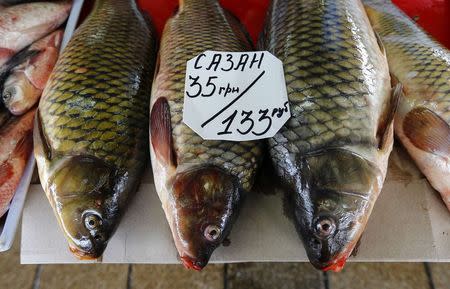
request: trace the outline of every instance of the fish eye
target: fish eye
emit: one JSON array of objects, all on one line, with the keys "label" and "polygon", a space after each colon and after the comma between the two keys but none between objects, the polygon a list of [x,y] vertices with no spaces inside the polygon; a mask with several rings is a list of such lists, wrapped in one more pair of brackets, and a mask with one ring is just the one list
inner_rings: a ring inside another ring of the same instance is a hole
[{"label": "fish eye", "polygon": [[85,217],[84,221],[85,227],[90,230],[96,229],[98,226],[102,225],[102,219],[97,215],[93,214],[89,214]]},{"label": "fish eye", "polygon": [[334,220],[330,218],[324,217],[325,218],[320,218],[316,223],[316,232],[319,237],[327,237],[334,233],[336,226]]},{"label": "fish eye", "polygon": [[7,101],[13,97],[11,96],[15,93],[15,89],[13,88],[5,90],[4,94],[3,95],[3,100],[6,101]]},{"label": "fish eye", "polygon": [[205,228],[204,233],[204,235],[207,240],[210,241],[215,241],[219,239],[221,235],[221,230],[218,226],[214,225],[209,225]]}]

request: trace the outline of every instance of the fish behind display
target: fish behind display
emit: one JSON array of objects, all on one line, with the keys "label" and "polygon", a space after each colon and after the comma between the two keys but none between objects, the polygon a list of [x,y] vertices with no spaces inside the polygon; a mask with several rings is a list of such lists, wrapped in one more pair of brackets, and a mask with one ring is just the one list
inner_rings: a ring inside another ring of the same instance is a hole
[{"label": "fish behind display", "polygon": [[274,167],[286,189],[287,214],[293,218],[297,230],[302,239],[311,263],[318,269],[340,271],[360,238],[385,179],[388,158],[393,145],[393,130],[392,121],[400,91],[399,87],[392,95],[389,73],[386,59],[359,0],[274,0],[270,9],[261,45],[283,61],[288,94],[292,117],[278,133],[268,141]]},{"label": "fish behind display", "polygon": [[34,53],[35,55],[26,60],[11,71],[5,81],[2,96],[3,102],[10,112],[15,115],[20,115],[24,113],[29,109],[36,104],[41,95],[50,74],[57,60],[60,46],[63,34],[63,30],[58,30],[46,37],[32,44],[28,49],[30,54]]},{"label": "fish behind display", "polygon": [[395,119],[395,133],[431,184],[441,195],[448,209],[450,210],[450,51],[434,40],[423,31],[410,19],[393,4],[388,1],[364,1],[369,18],[374,28],[380,35],[386,49],[390,70],[395,79],[403,84],[404,97],[400,101],[399,109]]},{"label": "fish behind display", "polygon": [[156,188],[172,232],[173,238],[179,254],[185,267],[200,270],[206,265],[213,251],[226,239],[237,216],[245,192],[251,190],[262,153],[260,142],[239,142],[204,140],[183,123],[183,103],[186,62],[207,50],[214,50],[235,52],[252,50],[246,34],[237,20],[223,10],[217,0],[186,0],[180,2],[179,11],[165,24],[159,56],[160,64],[152,91],[151,110],[151,142],[152,164]]},{"label": "fish behind display", "polygon": [[6,212],[24,171],[26,164],[32,150],[32,141],[33,121],[36,109],[33,109],[21,117],[13,117],[5,124],[0,129],[0,217]]},{"label": "fish behind display", "polygon": [[47,2],[28,3],[4,8],[0,10],[0,68],[4,64],[15,54],[35,41],[45,36],[56,29],[67,19],[71,6],[71,1]]},{"label": "fish behind display", "polygon": [[131,197],[137,190],[148,159],[148,110],[150,94],[150,80],[156,54],[156,37],[145,18],[141,14],[134,0],[97,0],[93,11],[76,32],[61,55],[51,75],[40,102],[34,131],[35,151],[41,183],[53,208],[56,217],[73,253],[81,259],[100,258],[117,226]]}]

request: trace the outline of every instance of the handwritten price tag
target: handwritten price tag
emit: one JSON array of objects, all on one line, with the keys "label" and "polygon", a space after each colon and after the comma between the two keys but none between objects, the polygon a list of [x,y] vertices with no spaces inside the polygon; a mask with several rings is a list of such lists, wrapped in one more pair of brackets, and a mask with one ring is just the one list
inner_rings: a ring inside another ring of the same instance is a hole
[{"label": "handwritten price tag", "polygon": [[206,51],[187,62],[185,82],[183,122],[187,125],[204,139],[213,140],[228,140],[237,141],[252,140],[272,137],[284,124],[291,117],[284,76],[282,62],[267,51],[249,52],[226,52]]}]

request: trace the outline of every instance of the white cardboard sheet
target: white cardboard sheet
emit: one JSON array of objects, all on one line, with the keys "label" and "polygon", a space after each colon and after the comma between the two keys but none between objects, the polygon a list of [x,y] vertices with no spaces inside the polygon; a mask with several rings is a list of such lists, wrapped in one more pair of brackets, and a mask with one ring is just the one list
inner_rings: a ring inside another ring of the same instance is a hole
[{"label": "white cardboard sheet", "polygon": [[[349,261],[421,261],[450,262],[450,214],[437,193],[430,186],[403,151],[397,149],[392,153],[388,177],[383,190],[376,204],[363,237],[356,257],[352,257]],[[281,194],[265,195],[253,193],[248,196],[230,236],[231,246],[221,247],[214,252],[211,263],[231,262],[274,261],[307,261],[306,253],[293,225],[283,214]],[[179,263],[168,225],[155,190],[150,172],[148,171],[138,192],[131,202],[115,234],[110,241],[101,262],[106,263]],[[32,185],[25,206],[22,224],[21,262],[25,264],[48,263],[81,263],[70,252],[44,193],[39,185]]]}]

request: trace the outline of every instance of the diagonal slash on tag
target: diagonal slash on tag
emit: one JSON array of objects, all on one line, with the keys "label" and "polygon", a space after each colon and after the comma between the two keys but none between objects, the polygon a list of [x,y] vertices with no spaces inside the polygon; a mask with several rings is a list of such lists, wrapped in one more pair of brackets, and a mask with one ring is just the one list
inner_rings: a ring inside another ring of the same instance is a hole
[{"label": "diagonal slash on tag", "polygon": [[250,88],[254,86],[259,79],[264,75],[266,71],[264,70],[245,90],[227,105],[218,112],[215,114],[201,125],[202,128],[206,126],[209,123],[220,115],[230,107],[237,101],[246,93],[247,93]]}]

